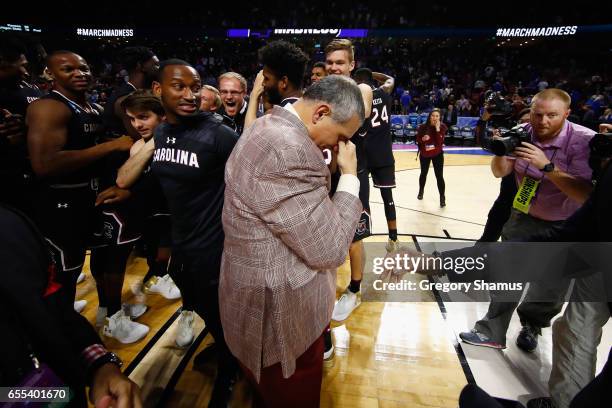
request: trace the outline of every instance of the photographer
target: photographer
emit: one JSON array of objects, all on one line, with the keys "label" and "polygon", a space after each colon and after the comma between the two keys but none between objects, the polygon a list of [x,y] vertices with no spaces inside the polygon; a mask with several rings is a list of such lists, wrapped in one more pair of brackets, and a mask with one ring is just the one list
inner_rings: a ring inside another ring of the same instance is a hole
[{"label": "photographer", "polygon": [[[532,143],[524,142],[509,152],[516,156],[497,156],[492,159],[491,168],[495,177],[504,177],[514,172],[518,188],[510,218],[503,227],[502,240],[519,240],[525,237],[544,232],[553,227],[561,225],[587,198],[591,190],[591,170],[588,164],[588,143],[595,132],[567,120],[571,99],[567,93],[558,89],[546,89],[533,97],[529,124],[524,127]],[[517,346],[528,353],[535,350],[542,327],[549,327],[551,318],[560,312],[563,304],[562,299],[567,289],[566,283],[552,289],[559,300],[555,302],[529,302],[530,298],[542,298],[543,288],[537,284],[530,285],[525,301],[518,307],[518,313],[523,327],[517,339]],[[473,330],[459,334],[462,340],[470,344],[500,349],[506,348],[506,333],[517,302],[500,302],[495,300],[499,294],[492,291],[490,304],[486,316],[477,322]],[[511,147],[516,141],[502,141]]]},{"label": "photographer", "polygon": [[[517,192],[517,188],[513,172],[502,178],[500,185],[500,192],[488,214],[486,224],[479,242],[497,242],[501,236],[503,226],[508,221],[511,211],[513,199]],[[478,128],[480,132],[490,132],[495,136],[499,136],[501,133],[498,127],[498,121],[491,119],[492,115],[489,111],[490,107],[485,103],[485,111],[478,123]],[[525,108],[518,113],[517,117],[518,121],[518,125],[524,124],[529,122],[530,114],[530,108]],[[487,124],[492,123],[491,127]]]},{"label": "photographer", "polygon": [[[492,139],[501,135],[501,134],[517,125],[517,120],[525,114],[525,109],[515,116],[513,104],[508,100],[499,92],[488,91],[485,95],[484,108],[481,116],[477,123],[476,129],[477,143],[481,145],[485,150],[490,150],[490,143]],[[526,123],[528,120],[518,123]]]},{"label": "photographer", "polygon": [[[607,273],[576,280],[571,299],[561,317],[553,323],[553,342],[552,367],[549,383],[550,398],[540,398],[529,401],[527,408],[562,408],[578,406],[587,406],[588,401],[604,401],[604,394],[610,395],[610,390],[602,387],[591,387],[588,397],[584,392],[577,394],[595,377],[597,350],[602,334],[602,329],[612,314],[612,303],[594,302],[593,299],[610,299],[611,275]],[[612,157],[612,133],[595,135],[590,144],[591,151],[589,162],[593,170],[593,179],[596,183],[596,187],[586,202],[559,228],[554,228],[539,235],[529,237],[529,241],[566,242],[612,242],[612,218],[609,211],[612,206],[612,168],[610,164]],[[609,381],[611,372],[608,367],[607,376]]]},{"label": "photographer", "polygon": [[[538,243],[550,242],[571,243],[571,248],[577,248],[581,242],[588,243],[588,247],[596,250],[595,255],[584,253],[585,247],[577,253],[598,267],[586,270],[583,263],[566,271],[556,270],[556,277],[562,279],[585,270],[591,272],[576,279],[571,298],[562,316],[553,323],[553,333],[552,370],[548,384],[551,396],[528,401],[527,408],[542,408],[593,407],[610,398],[610,389],[604,384],[610,381],[612,374],[612,353],[608,359],[606,367],[595,380],[597,349],[602,337],[602,329],[612,315],[612,275],[608,272],[606,255],[600,253],[608,246],[596,247],[593,242],[612,243],[612,217],[609,210],[612,206],[612,133],[595,135],[589,144],[591,152],[589,159],[596,187],[585,203],[561,225],[534,235],[523,237],[523,241]],[[491,398],[479,390],[465,389],[460,400],[460,407],[494,406]],[[500,277],[499,267],[480,275],[472,274],[470,280],[478,279],[495,280]],[[465,281],[466,277],[450,271],[447,275],[450,281]],[[468,254],[469,250],[444,252],[444,257]],[[531,271],[530,275],[537,275],[543,271]],[[477,405],[476,400],[483,404],[486,400],[490,405]],[[508,254],[508,246],[503,250]]]}]

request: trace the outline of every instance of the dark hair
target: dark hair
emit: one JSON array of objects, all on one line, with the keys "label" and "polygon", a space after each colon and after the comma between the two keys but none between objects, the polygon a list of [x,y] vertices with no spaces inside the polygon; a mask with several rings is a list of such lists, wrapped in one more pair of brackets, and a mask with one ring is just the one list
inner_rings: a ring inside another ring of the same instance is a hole
[{"label": "dark hair", "polygon": [[158,76],[158,80],[160,83],[163,77],[164,70],[169,66],[179,65],[180,66],[185,66],[193,68],[191,64],[184,60],[175,58],[171,58],[173,59],[168,59],[161,62],[159,67]]},{"label": "dark hair", "polygon": [[19,59],[21,55],[25,55],[26,51],[24,44],[14,37],[10,36],[0,36],[0,63],[13,63]]},{"label": "dark hair", "polygon": [[368,68],[358,68],[354,73],[354,78],[357,83],[365,83],[370,84],[373,82],[373,78],[372,71]]},{"label": "dark hair", "polygon": [[259,58],[262,64],[272,71],[279,79],[286,76],[291,83],[297,88],[302,88],[305,71],[309,59],[305,53],[299,48],[293,44],[282,40],[271,42],[259,50]]},{"label": "dark hair", "polygon": [[129,72],[133,71],[139,64],[143,64],[155,56],[154,52],[150,48],[141,46],[134,46],[132,47],[128,47],[122,50],[119,55],[121,65]]},{"label": "dark hair", "polygon": [[325,70],[326,70],[326,67],[325,62],[321,61],[319,61],[314,63],[313,68],[321,68]]},{"label": "dark hair", "polygon": [[128,95],[120,104],[123,110],[131,110],[139,112],[151,111],[158,115],[163,116],[165,113],[160,98],[156,97],[150,90],[136,90]]},{"label": "dark hair", "polygon": [[528,114],[532,111],[531,110],[530,108],[524,108],[517,114],[516,118],[517,120],[519,119],[526,114]]},{"label": "dark hair", "polygon": [[427,121],[425,122],[427,126],[432,126],[431,121],[431,116],[434,112],[438,112],[440,115],[440,120],[442,123],[442,114],[440,110],[441,109],[435,108],[428,114]]}]

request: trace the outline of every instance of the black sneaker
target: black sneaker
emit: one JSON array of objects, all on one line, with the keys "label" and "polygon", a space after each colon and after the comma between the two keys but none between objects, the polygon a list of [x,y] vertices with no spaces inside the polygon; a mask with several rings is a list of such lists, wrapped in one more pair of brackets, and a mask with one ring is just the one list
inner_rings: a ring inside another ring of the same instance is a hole
[{"label": "black sneaker", "polygon": [[543,397],[541,398],[536,398],[528,401],[527,404],[527,408],[557,408],[557,406],[551,398],[547,397]]},{"label": "black sneaker", "polygon": [[422,200],[423,198],[423,191],[419,191],[417,198],[418,200]]},{"label": "black sneaker", "polygon": [[516,345],[522,350],[530,353],[534,351],[537,347],[538,343],[538,335],[540,335],[539,329],[534,327],[529,324],[525,324],[527,325],[523,326],[518,336],[516,341]]},{"label": "black sneaker", "polygon": [[445,197],[441,197],[440,200],[440,207],[443,208],[446,206],[445,199]]}]

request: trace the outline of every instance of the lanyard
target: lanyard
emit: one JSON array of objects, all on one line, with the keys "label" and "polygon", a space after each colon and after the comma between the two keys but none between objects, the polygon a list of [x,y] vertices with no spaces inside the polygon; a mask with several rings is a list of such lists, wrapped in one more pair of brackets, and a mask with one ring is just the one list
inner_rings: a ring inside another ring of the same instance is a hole
[{"label": "lanyard", "polygon": [[[524,171],[523,177],[513,203],[513,207],[519,211],[528,214],[531,206],[537,198],[541,181],[545,178],[545,173],[537,180],[527,174],[530,164],[529,162]],[[559,149],[559,148],[556,148],[549,160],[552,164]],[[569,135],[565,145],[566,152],[569,145],[571,135]],[[545,151],[541,149],[547,159],[549,159]]]}]

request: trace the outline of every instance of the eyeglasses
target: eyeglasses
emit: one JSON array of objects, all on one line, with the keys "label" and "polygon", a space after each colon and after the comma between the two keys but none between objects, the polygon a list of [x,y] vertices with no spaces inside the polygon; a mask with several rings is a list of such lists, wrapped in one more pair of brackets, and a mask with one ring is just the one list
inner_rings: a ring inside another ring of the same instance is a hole
[{"label": "eyeglasses", "polygon": [[233,97],[239,96],[240,95],[244,93],[241,91],[234,91],[220,90],[220,95],[229,95]]}]

